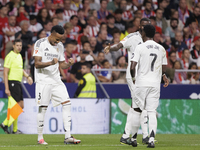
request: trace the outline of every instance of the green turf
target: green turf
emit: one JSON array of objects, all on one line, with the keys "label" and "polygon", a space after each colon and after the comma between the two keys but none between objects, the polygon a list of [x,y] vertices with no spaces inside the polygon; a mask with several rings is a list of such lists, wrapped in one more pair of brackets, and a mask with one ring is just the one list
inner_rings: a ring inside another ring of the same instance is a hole
[{"label": "green turf", "polygon": [[[139,144],[137,148],[131,147],[133,146],[123,145],[119,144],[119,140],[121,136],[122,135],[115,134],[93,135],[75,135],[76,139],[81,139],[81,143],[76,145],[66,145],[63,143],[64,139],[64,135],[44,135],[45,140],[48,144],[47,146],[43,145],[38,145],[36,141],[37,139],[37,135],[12,135],[14,134],[9,135],[1,134],[0,137],[0,150],[67,150],[65,149],[74,150],[114,150],[135,149],[147,149],[146,146],[141,144],[141,140],[142,136],[138,134],[138,142]],[[158,140],[158,144],[155,145],[155,148],[159,150],[200,150],[200,135],[195,134],[191,135],[175,134],[167,135],[159,134],[156,136],[156,140]]]}]

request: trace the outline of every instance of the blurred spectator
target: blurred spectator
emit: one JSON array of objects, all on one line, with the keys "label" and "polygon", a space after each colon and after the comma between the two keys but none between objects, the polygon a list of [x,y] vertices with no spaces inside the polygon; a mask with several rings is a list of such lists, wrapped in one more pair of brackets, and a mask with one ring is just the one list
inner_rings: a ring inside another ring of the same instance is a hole
[{"label": "blurred spectator", "polygon": [[193,40],[191,36],[189,27],[187,27],[183,29],[183,40],[186,44],[189,50],[190,48],[191,50],[192,44],[192,40]]},{"label": "blurred spectator", "polygon": [[162,29],[156,25],[156,17],[152,16],[150,16],[149,19],[151,20],[151,24],[155,27],[157,33],[158,31],[162,36]]},{"label": "blurred spectator", "polygon": [[6,55],[11,51],[13,47],[12,48],[13,43],[11,42],[15,40],[15,33],[21,30],[22,29],[18,26],[15,26],[16,22],[16,17],[14,16],[9,16],[8,19],[8,24],[5,24],[5,25],[2,29],[4,36],[4,48],[2,52],[1,50],[1,55],[4,59]]},{"label": "blurred spectator", "polygon": [[[120,40],[122,40],[129,34],[137,31],[137,27],[131,22],[129,22],[128,24],[127,22],[126,29],[126,30],[124,34],[122,33],[121,32]],[[118,28],[117,30],[119,30]],[[125,53],[124,52],[124,54],[125,54]]]},{"label": "blurred spectator", "polygon": [[69,22],[67,22],[64,26],[65,32],[66,42],[64,43],[66,43],[73,39],[77,39],[76,38],[75,36],[70,34],[72,29],[73,29],[73,27],[71,23]]},{"label": "blurred spectator", "polygon": [[34,43],[37,39],[37,33],[42,29],[43,29],[42,25],[39,23],[38,23],[35,15],[30,15],[30,25],[28,30],[32,32],[34,35],[33,39],[32,39]]},{"label": "blurred spectator", "polygon": [[191,50],[190,52],[191,54],[191,59],[193,62],[197,62],[198,57],[199,59],[200,51],[200,36],[195,36],[193,40],[194,45]]},{"label": "blurred spectator", "polygon": [[93,51],[94,52],[96,47],[97,41],[98,40],[94,37],[90,37],[89,40],[92,52]]},{"label": "blurred spectator", "polygon": [[136,10],[134,13],[134,18],[137,17],[142,18],[142,14],[141,10]]},{"label": "blurred spectator", "polygon": [[[101,82],[112,82],[113,78],[112,75],[112,71],[101,71],[100,74],[102,75],[98,76],[98,77]],[[112,67],[108,60],[106,58],[105,61],[104,59],[102,63],[103,69],[111,69]]]},{"label": "blurred spectator", "polygon": [[[107,31],[107,24],[103,22],[102,22],[100,26],[100,32],[102,30],[106,30]],[[112,34],[110,34],[107,32],[107,36],[106,40],[111,41],[113,38]]]},{"label": "blurred spectator", "polygon": [[166,28],[165,33],[166,38],[169,38],[167,39],[171,38],[175,38],[175,32],[178,31],[178,19],[174,18],[171,18],[170,21],[170,26]]},{"label": "blurred spectator", "polygon": [[168,63],[167,67],[169,68],[173,68],[174,64],[177,59],[176,56],[176,52],[174,51],[170,51],[168,54],[168,61],[167,59]]},{"label": "blurred spectator", "polygon": [[174,38],[170,40],[172,41],[171,44],[171,48],[167,51],[172,51],[176,52],[176,57],[178,60],[181,59],[182,53],[182,51],[178,51],[179,47],[180,46],[178,41]]},{"label": "blurred spectator", "polygon": [[176,33],[175,31],[175,39],[177,40],[179,45],[178,50],[180,52],[184,50],[184,49],[188,49],[187,45],[186,45],[184,41],[183,43],[183,36],[181,31],[177,31]]},{"label": "blurred spectator", "polygon": [[36,12],[37,14],[38,12],[41,8],[45,7],[44,2],[43,0],[34,0],[34,4]]},{"label": "blurred spectator", "polygon": [[[187,79],[186,83],[191,84],[199,84],[200,83],[199,80],[199,73],[197,72],[188,72],[187,75]],[[191,63],[190,64],[188,69],[191,70],[198,70],[197,64],[193,62]]]},{"label": "blurred spectator", "polygon": [[96,21],[94,16],[90,15],[89,17],[88,15],[88,19],[87,22],[89,26],[89,34],[90,36],[94,36],[94,37],[98,34],[99,30],[99,26]]},{"label": "blurred spectator", "polygon": [[81,38],[82,36],[86,36],[89,37],[89,26],[87,25],[83,25],[82,30],[81,32],[83,32],[79,34],[77,38],[78,45],[79,44],[81,44]]},{"label": "blurred spectator", "polygon": [[[102,63],[105,58],[105,56],[104,52],[99,52],[97,56],[97,59],[99,63],[94,65],[92,68],[93,69],[102,69],[103,68]],[[97,76],[97,77],[101,76],[100,71],[95,71],[95,73]]]},{"label": "blurred spectator", "polygon": [[[178,29],[181,30],[184,28],[184,24],[182,22],[179,18],[179,14],[177,10],[173,10],[171,11],[171,15],[170,19],[173,18],[179,19],[178,20]],[[170,25],[171,20],[167,20],[168,28]]]},{"label": "blurred spectator", "polygon": [[156,25],[162,29],[162,33],[164,34],[166,29],[168,26],[165,18],[163,18],[163,10],[158,8],[156,11]]},{"label": "blurred spectator", "polygon": [[184,49],[182,52],[182,57],[181,62],[183,70],[184,69],[188,69],[190,62],[191,64],[190,57],[190,53],[189,49]]},{"label": "blurred spectator", "polygon": [[106,17],[107,21],[107,30],[108,34],[112,35],[113,34],[113,30],[117,29],[115,26],[115,19],[113,15],[110,14]]},{"label": "blurred spectator", "polygon": [[53,28],[52,23],[52,22],[48,20],[44,23],[44,29],[46,33],[47,38],[49,35],[50,37],[52,26]]},{"label": "blurred spectator", "polygon": [[0,21],[1,19],[0,24],[0,49],[1,49],[3,41],[3,33],[2,29],[7,23],[8,25],[8,17],[7,16],[8,10],[6,6],[2,6],[0,10]]},{"label": "blurred spectator", "polygon": [[162,10],[163,12],[163,18],[168,19],[166,20],[170,19],[170,9],[167,8],[169,4],[169,0],[158,0],[158,8]]},{"label": "blurred spectator", "polygon": [[78,16],[77,15],[73,15],[72,17],[71,15],[70,22],[72,24],[73,28],[74,29],[72,29],[70,34],[77,36],[80,31],[81,31],[81,27],[77,25],[78,23]]},{"label": "blurred spectator", "polygon": [[136,30],[139,30],[140,22],[141,18],[137,17],[134,17],[133,24],[135,26]]},{"label": "blurred spectator", "polygon": [[90,0],[90,9],[99,10],[100,8],[99,4],[94,1],[95,0]]},{"label": "blurred spectator", "polygon": [[126,22],[122,19],[122,15],[123,11],[120,9],[116,9],[115,14],[115,25],[120,31],[124,33],[125,31]]},{"label": "blurred spectator", "polygon": [[31,31],[28,31],[30,23],[29,25],[29,21],[23,20],[25,21],[20,22],[21,31],[17,32],[15,35],[15,39],[21,39],[22,41],[22,49],[20,53],[21,53],[23,60],[25,60],[25,54],[27,51],[27,57],[28,55],[28,49],[30,53],[31,52],[33,44],[32,40],[33,34]]},{"label": "blurred spectator", "polygon": [[36,11],[34,10],[36,10],[34,5],[33,0],[24,0],[25,4],[24,5],[25,11],[30,15],[36,15]]},{"label": "blurred spectator", "polygon": [[[174,77],[173,83],[176,84],[178,84],[185,83],[186,77],[186,72],[175,72]],[[173,68],[176,69],[183,69],[180,61],[176,60],[178,61],[175,61],[174,66]]]},{"label": "blurred spectator", "polygon": [[119,8],[120,0],[112,0],[114,1],[110,1],[107,6],[107,10],[111,13],[114,14],[115,10]]},{"label": "blurred spectator", "polygon": [[64,19],[63,15],[63,11],[64,13],[63,9],[56,9],[55,15],[58,19],[58,24],[62,26],[65,26],[63,25],[67,22],[65,21],[64,21],[63,17]]},{"label": "blurred spectator", "polygon": [[57,17],[53,17],[51,20],[52,24],[52,26],[58,25],[58,18]]},{"label": "blurred spectator", "polygon": [[53,9],[53,5],[52,0],[46,0],[44,1],[44,5],[45,7],[43,8],[46,8],[48,12],[51,17],[54,17],[55,13],[55,9]]},{"label": "blurred spectator", "polygon": [[50,21],[50,17],[49,13],[46,8],[43,8],[39,10],[37,17],[37,22],[39,22],[44,28],[44,24],[46,21]]},{"label": "blurred spectator", "polygon": [[188,10],[186,2],[186,0],[180,0],[179,3],[178,14],[179,12],[179,18],[185,26],[186,20],[186,19],[190,17],[192,15],[190,10]]},{"label": "blurred spectator", "polygon": [[103,45],[103,40],[104,42],[107,38],[107,30],[102,30],[100,31],[99,32],[97,38],[97,44],[95,49],[94,52],[95,53],[102,51],[103,47],[102,43]]},{"label": "blurred spectator", "polygon": [[79,11],[78,10],[83,8],[83,6],[81,2],[79,1],[81,0],[72,0],[71,3],[71,4],[70,8],[75,11]]},{"label": "blurred spectator", "polygon": [[133,20],[133,18],[132,13],[128,10],[127,9],[127,1],[125,0],[121,0],[120,5],[120,10],[121,8],[123,12],[122,17],[123,20],[128,22],[132,20]]},{"label": "blurred spectator", "polygon": [[100,0],[100,8],[97,12],[98,17],[98,21],[99,23],[104,22],[106,22],[106,16],[110,15],[109,14],[108,10],[106,9],[107,7],[107,2],[108,4],[107,0]]},{"label": "blurred spectator", "polygon": [[165,40],[164,40],[159,32],[156,32],[154,36],[154,41],[161,45],[165,48],[165,50],[169,49],[169,47],[166,43]]},{"label": "blurred spectator", "polygon": [[79,9],[78,12],[77,17],[78,15],[78,27],[79,25],[82,29],[84,25],[85,26],[87,24],[85,20],[84,15],[83,9]]},{"label": "blurred spectator", "polygon": [[89,3],[90,5],[90,0],[82,0],[83,8],[85,18],[86,17],[87,17],[90,10],[90,6]]},{"label": "blurred spectator", "polygon": [[69,22],[71,17],[71,16],[76,15],[77,15],[77,12],[71,9],[71,0],[64,0],[64,21]]},{"label": "blurred spectator", "polygon": [[142,12],[142,18],[149,18],[151,16],[155,16],[155,13],[152,9],[152,3],[150,1],[146,1],[144,4],[145,9],[140,11]]},{"label": "blurred spectator", "polygon": [[191,14],[187,19],[185,24],[185,28],[186,27],[190,24],[191,20],[195,20],[197,23],[197,25],[200,24],[200,8],[199,7],[195,7],[193,11],[193,13],[191,13]]},{"label": "blurred spectator", "polygon": [[[112,82],[117,83],[126,83],[126,72],[120,71],[113,71],[113,77],[114,81]],[[112,67],[115,69],[126,69],[127,68],[127,64],[126,59],[124,56],[121,56],[117,58],[116,63],[116,67]]]},{"label": "blurred spectator", "polygon": [[[19,25],[22,20],[29,20],[30,19],[30,16],[28,17],[28,13],[26,12],[23,6],[21,6],[19,7],[18,14],[16,16],[18,17],[16,18],[16,24]],[[29,18],[29,19],[28,18]]]},{"label": "blurred spectator", "polygon": [[198,24],[196,20],[195,19],[191,19],[189,23],[189,30],[191,31],[189,31],[192,37],[197,36],[195,35],[199,33]]}]

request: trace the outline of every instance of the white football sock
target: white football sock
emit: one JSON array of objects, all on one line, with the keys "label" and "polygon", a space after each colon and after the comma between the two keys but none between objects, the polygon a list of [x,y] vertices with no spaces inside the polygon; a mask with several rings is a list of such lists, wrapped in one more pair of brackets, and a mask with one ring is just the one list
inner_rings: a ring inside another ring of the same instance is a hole
[{"label": "white football sock", "polygon": [[67,138],[71,137],[70,131],[71,123],[71,102],[70,102],[63,104],[62,111],[63,116],[63,120],[65,132],[65,138]]},{"label": "white football sock", "polygon": [[140,121],[142,130],[143,138],[146,138],[148,135],[148,120],[147,111],[145,110],[143,110],[141,114],[141,116]]},{"label": "white football sock", "polygon": [[156,136],[157,124],[156,111],[148,111],[147,114],[148,114],[149,122],[149,135],[150,133],[149,143],[153,141],[154,143],[155,134]]},{"label": "white football sock", "polygon": [[132,136],[131,140],[133,141],[136,140],[137,136],[137,133],[140,126],[140,121],[141,113],[136,111],[133,109],[132,120]]},{"label": "white football sock", "polygon": [[44,118],[47,108],[48,107],[42,107],[40,106],[38,111],[37,118],[37,125],[38,137],[38,141],[42,139],[43,139],[43,130],[44,122]]},{"label": "white football sock", "polygon": [[133,117],[132,117],[134,109],[133,111],[133,108],[130,108],[128,114],[127,115],[127,119],[125,127],[124,134],[121,136],[124,138],[129,138],[131,133],[132,123],[131,125],[132,121]]}]

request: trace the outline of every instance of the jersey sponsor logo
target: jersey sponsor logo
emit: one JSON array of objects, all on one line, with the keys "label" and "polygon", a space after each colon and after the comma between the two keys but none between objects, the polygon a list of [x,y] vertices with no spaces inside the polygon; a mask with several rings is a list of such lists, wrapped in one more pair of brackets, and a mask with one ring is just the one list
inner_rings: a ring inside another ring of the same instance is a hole
[{"label": "jersey sponsor logo", "polygon": [[48,60],[53,60],[53,58],[58,58],[58,54],[54,54],[45,52],[44,55],[44,57],[45,55]]}]

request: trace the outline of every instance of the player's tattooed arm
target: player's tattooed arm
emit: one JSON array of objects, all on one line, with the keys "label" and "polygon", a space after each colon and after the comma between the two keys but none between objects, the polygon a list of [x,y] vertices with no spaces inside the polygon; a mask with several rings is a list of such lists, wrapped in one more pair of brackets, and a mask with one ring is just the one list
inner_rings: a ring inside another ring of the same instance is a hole
[{"label": "player's tattooed arm", "polygon": [[36,69],[43,68],[56,64],[58,61],[58,59],[57,58],[53,58],[53,60],[48,62],[42,62],[42,57],[36,56],[34,57],[35,61],[35,67]]},{"label": "player's tattooed arm", "polygon": [[162,65],[162,74],[163,80],[165,84],[162,86],[167,87],[169,84],[169,80],[166,75],[165,73],[166,71],[166,65]]},{"label": "player's tattooed arm", "polygon": [[131,61],[131,64],[130,71],[133,81],[134,84],[135,82],[135,68],[137,64],[137,62],[133,61]]},{"label": "player's tattooed arm", "polygon": [[116,51],[122,48],[123,48],[123,44],[121,43],[120,43],[110,46],[110,42],[107,47],[106,45],[105,49],[104,47],[104,51],[107,55],[110,51]]}]

